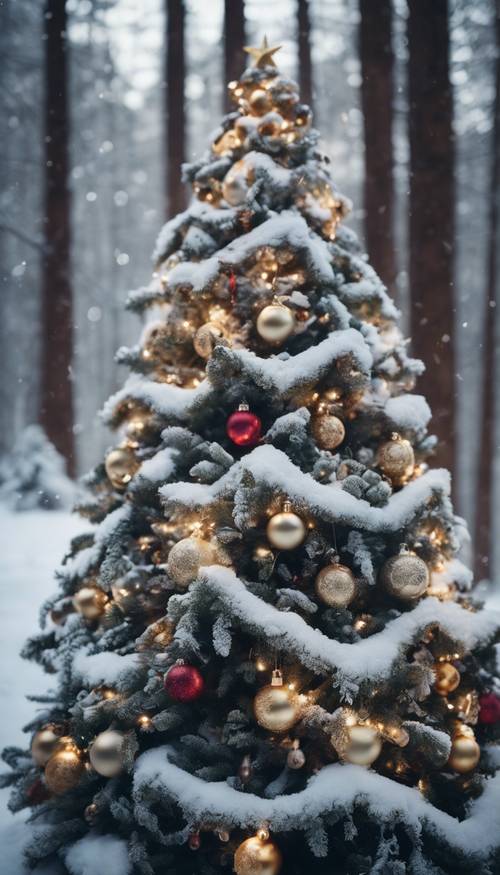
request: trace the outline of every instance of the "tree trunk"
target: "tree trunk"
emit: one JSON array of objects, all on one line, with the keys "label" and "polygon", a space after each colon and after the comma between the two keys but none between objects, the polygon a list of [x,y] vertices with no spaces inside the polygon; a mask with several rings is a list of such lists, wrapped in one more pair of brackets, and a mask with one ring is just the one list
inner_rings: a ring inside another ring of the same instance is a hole
[{"label": "tree trunk", "polygon": [[183,0],[167,0],[167,55],[166,62],[165,115],[167,152],[166,189],[167,206],[166,213],[170,217],[186,208],[186,191],[181,179],[181,167],[185,159],[185,105],[184,98],[185,64],[184,25],[185,13]]},{"label": "tree trunk", "polygon": [[393,117],[393,89],[392,4],[391,0],[379,0],[378,4],[370,0],[360,0],[360,51],[362,75],[361,99],[364,122],[365,160],[364,199],[364,222],[365,238],[370,261],[393,295],[396,273],[393,229],[394,211],[393,145],[392,139]]},{"label": "tree trunk", "polygon": [[65,0],[46,0],[44,20],[45,50],[45,134],[44,245],[42,291],[42,328],[40,421],[50,439],[66,458],[69,472],[74,474],[75,466],[73,423],[73,392],[71,371],[73,347],[73,325],[72,314],[69,161],[69,116],[68,93],[67,22]]},{"label": "tree trunk", "polygon": [[246,41],[245,32],[244,0],[225,0],[224,5],[224,109],[228,111],[234,108],[225,85],[232,81],[238,80],[248,63],[248,59],[244,51]]},{"label": "tree trunk", "polygon": [[309,4],[308,0],[297,0],[298,57],[298,75],[301,98],[303,102],[313,109],[313,88],[312,71],[311,48],[311,30],[309,8]]},{"label": "tree trunk", "polygon": [[475,539],[475,572],[477,580],[488,577],[490,572],[490,553],[492,545],[492,515],[495,438],[495,316],[498,303],[498,249],[500,181],[500,0],[496,0],[496,11],[495,30],[496,38],[495,91],[494,100],[489,215],[489,222],[486,279],[487,283],[484,328],[483,355],[483,383],[482,409],[480,418],[479,459],[476,502]]},{"label": "tree trunk", "polygon": [[426,371],[419,383],[420,391],[427,397],[433,413],[432,427],[440,440],[435,461],[453,471],[455,451],[455,431],[454,412],[455,402],[453,251],[454,227],[454,145],[452,125],[453,99],[449,76],[448,0],[409,0],[408,38],[409,42],[410,233],[410,270],[412,341],[414,354],[425,362]]}]

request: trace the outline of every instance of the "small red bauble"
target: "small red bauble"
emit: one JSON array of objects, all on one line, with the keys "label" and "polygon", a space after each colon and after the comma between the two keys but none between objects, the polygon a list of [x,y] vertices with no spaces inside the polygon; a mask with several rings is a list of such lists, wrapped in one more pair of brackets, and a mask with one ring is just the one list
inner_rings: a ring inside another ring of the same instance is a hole
[{"label": "small red bauble", "polygon": [[241,405],[239,409],[228,418],[226,426],[226,432],[228,436],[237,446],[246,447],[252,447],[258,444],[261,436],[261,432],[262,424],[260,418],[253,413],[249,411],[247,405]]},{"label": "small red bauble", "polygon": [[171,667],[164,677],[164,687],[170,697],[177,701],[187,703],[195,700],[202,694],[204,687],[204,680],[199,670],[195,667],[179,663]]},{"label": "small red bauble", "polygon": [[485,725],[492,725],[500,722],[500,698],[493,693],[489,693],[479,696],[479,702],[480,709],[479,714],[479,723]]},{"label": "small red bauble", "polygon": [[41,804],[49,799],[51,795],[48,788],[40,778],[37,778],[34,782],[26,791],[26,798],[30,806],[33,806]]}]

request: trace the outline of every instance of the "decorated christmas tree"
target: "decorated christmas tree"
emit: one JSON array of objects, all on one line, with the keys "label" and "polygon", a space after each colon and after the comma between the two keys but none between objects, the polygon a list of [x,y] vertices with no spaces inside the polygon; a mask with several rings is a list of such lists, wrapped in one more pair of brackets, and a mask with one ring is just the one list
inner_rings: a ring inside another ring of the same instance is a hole
[{"label": "decorated christmas tree", "polygon": [[105,408],[105,418],[119,433],[116,445],[87,480],[94,498],[79,509],[96,527],[73,542],[59,573],[59,591],[43,610],[42,632],[26,644],[25,655],[39,661],[55,679],[30,726],[32,751],[6,750],[13,809],[31,806],[35,833],[26,858],[72,875],[210,875],[233,870],[239,875],[332,875],[500,872],[500,755],[500,687],[495,662],[500,616],[473,600],[471,574],[457,556],[467,532],[451,506],[449,473],[428,467],[436,441],[426,432],[431,414],[423,397],[411,393],[423,365],[409,357],[394,304],[343,220],[349,205],[334,186],[306,105],[301,104],[296,85],[275,67],[275,49],[264,42],[239,80],[228,85],[235,103],[202,159],[184,169],[194,193],[190,208],[167,223],[158,238],[152,282],[130,296],[130,308],[149,317],[139,345],[117,354],[134,372]]}]

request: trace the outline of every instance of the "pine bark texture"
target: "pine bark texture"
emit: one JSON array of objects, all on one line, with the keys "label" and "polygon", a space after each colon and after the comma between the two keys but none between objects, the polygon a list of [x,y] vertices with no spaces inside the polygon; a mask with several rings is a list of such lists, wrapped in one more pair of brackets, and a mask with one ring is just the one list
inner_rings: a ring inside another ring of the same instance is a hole
[{"label": "pine bark texture", "polygon": [[371,262],[390,291],[394,293],[396,271],[393,220],[394,211],[393,142],[393,74],[394,62],[392,42],[392,0],[382,0],[375,4],[370,0],[360,0],[360,29],[359,34],[362,81],[361,95],[364,124],[365,156],[364,205],[365,216],[364,225],[366,243]]},{"label": "pine bark texture", "polygon": [[439,439],[435,462],[453,471],[455,456],[455,393],[453,254],[454,224],[454,168],[453,101],[449,75],[449,10],[447,0],[410,0],[408,24],[409,61],[410,218],[409,226],[410,246],[411,329],[413,353],[426,362],[426,370],[419,382],[420,391],[427,399],[433,412],[432,426]]},{"label": "pine bark texture", "polygon": [[44,245],[42,288],[42,331],[40,420],[50,439],[67,460],[69,473],[73,473],[75,466],[73,423],[73,388],[72,384],[73,332],[71,275],[71,205],[69,183],[69,148],[70,126],[68,95],[67,17],[64,0],[47,0],[44,17],[46,98],[45,103],[45,130]]}]

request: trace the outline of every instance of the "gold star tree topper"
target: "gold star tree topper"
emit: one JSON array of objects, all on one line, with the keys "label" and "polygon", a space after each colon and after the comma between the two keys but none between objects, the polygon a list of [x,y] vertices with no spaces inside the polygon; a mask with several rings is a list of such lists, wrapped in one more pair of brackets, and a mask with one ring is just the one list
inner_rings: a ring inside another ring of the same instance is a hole
[{"label": "gold star tree topper", "polygon": [[250,55],[256,68],[264,68],[267,66],[277,67],[273,57],[274,54],[281,49],[281,46],[270,47],[266,36],[264,36],[262,44],[260,47],[244,47],[244,51]]}]

